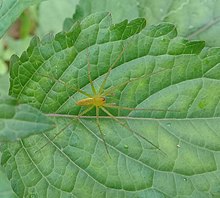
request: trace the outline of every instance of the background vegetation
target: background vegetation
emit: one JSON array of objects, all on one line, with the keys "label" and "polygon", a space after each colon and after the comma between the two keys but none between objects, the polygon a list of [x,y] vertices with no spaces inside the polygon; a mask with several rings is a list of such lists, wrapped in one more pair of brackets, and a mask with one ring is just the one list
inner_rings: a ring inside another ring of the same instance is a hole
[{"label": "background vegetation", "polygon": [[[46,197],[107,197],[220,197],[219,148],[219,134],[220,128],[219,123],[220,107],[219,103],[220,55],[220,42],[218,38],[220,29],[220,1],[192,0],[169,1],[133,0],[102,0],[98,1],[50,0],[46,1],[34,0],[0,0],[0,63],[0,95],[8,95],[9,85],[9,70],[16,71],[9,67],[10,58],[13,53],[19,56],[29,47],[29,52],[37,47],[39,41],[35,40],[29,45],[32,37],[36,35],[48,45],[55,42],[54,38],[43,37],[50,32],[55,34],[63,30],[72,33],[67,36],[74,34],[71,29],[73,24],[94,13],[106,11],[110,12],[113,24],[121,22],[125,19],[132,20],[143,16],[147,21],[147,27],[140,36],[141,41],[154,43],[150,52],[144,54],[141,63],[151,64],[150,56],[157,56],[156,60],[158,68],[165,68],[169,65],[170,73],[159,74],[159,79],[163,79],[164,85],[156,79],[149,89],[152,93],[142,98],[136,98],[137,101],[145,101],[142,106],[167,109],[173,98],[179,98],[175,102],[175,108],[182,113],[161,115],[154,112],[141,117],[159,117],[163,119],[150,122],[133,123],[137,131],[144,128],[159,134],[160,142],[163,138],[167,141],[163,146],[169,157],[165,158],[157,155],[147,146],[143,150],[144,155],[140,158],[142,147],[133,139],[117,145],[112,138],[112,134],[107,134],[107,139],[115,149],[113,154],[118,159],[110,162],[98,152],[94,154],[94,159],[90,159],[84,152],[85,157],[78,161],[75,154],[64,152],[69,159],[65,161],[59,153],[51,154],[43,165],[49,164],[48,171],[39,176],[35,168],[41,168],[40,160],[43,154],[33,157],[37,165],[29,162],[22,148],[27,148],[34,155],[31,146],[45,141],[39,136],[15,143],[8,144],[2,143],[2,165],[0,179],[0,197],[35,197],[44,195]],[[38,115],[38,120],[34,122],[41,126],[39,133],[54,127],[50,120],[42,124],[47,117],[39,111],[36,103],[24,97],[28,97],[15,86],[22,78],[18,78],[15,71],[11,75],[12,82],[10,94],[25,103],[32,104],[37,110],[29,106],[22,107],[12,98],[1,98],[0,111],[6,112],[5,107],[18,117],[24,112],[30,115]],[[6,131],[2,130],[1,141],[9,141],[25,137],[27,133],[35,133],[31,124],[19,134],[6,132],[15,130],[8,127]],[[96,20],[93,25],[103,25],[107,27],[111,22],[107,15],[93,16]],[[87,180],[82,172],[74,181],[78,181],[74,194],[69,190],[71,182],[75,176],[73,170],[85,172],[89,175]],[[11,59],[13,69],[23,65],[28,54],[20,59]],[[103,128],[107,131],[111,127],[120,128],[117,124],[103,121]],[[57,141],[57,145],[64,147],[69,131]],[[86,32],[86,27],[90,27],[91,23],[88,17],[79,27]],[[135,50],[126,53],[127,57],[134,61],[139,61],[138,55],[132,56]],[[54,119],[55,124],[61,129],[68,121]],[[80,141],[92,142],[93,138],[88,134],[82,137],[78,137]],[[48,155],[58,150],[50,145],[45,151]],[[69,182],[61,184],[55,179],[57,175]],[[130,65],[120,63],[117,68],[122,71]],[[94,128],[94,122],[83,122],[90,129]],[[34,179],[39,178],[46,178],[44,182],[35,184]],[[56,168],[51,177],[47,175],[51,166]],[[108,171],[116,177],[105,180]],[[117,79],[117,72],[112,72],[111,81]],[[3,112],[0,116],[2,124],[7,116]],[[162,55],[171,55],[177,62],[172,61]],[[161,94],[166,97],[162,100],[154,100]],[[91,30],[91,39],[96,38],[96,33]],[[56,88],[63,93],[65,88],[61,87]],[[139,46],[134,40],[134,50]],[[95,54],[95,49],[91,48],[90,54]],[[137,66],[137,75],[139,75],[138,62],[135,62]],[[165,80],[170,74],[172,81]],[[128,142],[135,147],[127,148]],[[49,163],[55,159],[55,166]],[[127,170],[120,170],[120,167],[127,167]],[[47,112],[44,106],[40,111]],[[77,142],[74,142],[72,146],[77,147]],[[99,77],[98,73],[94,73],[94,77]],[[103,143],[99,144],[102,152]],[[57,189],[50,188],[50,183]],[[128,27],[122,24],[117,27]],[[146,100],[152,95],[150,102]],[[82,42],[87,38],[82,36]],[[84,129],[78,128],[84,134]],[[71,164],[71,159],[77,164]],[[83,49],[79,54],[83,56]],[[157,94],[153,99],[153,92]],[[161,131],[154,128],[161,127]],[[100,20],[105,18],[105,23]],[[120,36],[121,30],[117,29]],[[122,99],[121,104],[126,104]],[[183,149],[178,151],[178,146]],[[167,43],[173,43],[168,47]],[[58,102],[53,106],[59,106]],[[72,107],[66,105],[66,109]],[[10,127],[10,121],[6,124]],[[49,136],[53,136],[54,130]],[[154,134],[148,136],[154,138]],[[77,137],[71,137],[73,141]],[[88,47],[93,45],[87,43]],[[78,155],[83,155],[79,151]],[[91,167],[86,166],[91,163]],[[143,171],[143,176],[139,173]],[[134,105],[131,101],[130,106]],[[47,192],[42,191],[46,188]],[[118,160],[120,155],[122,159]]]}]

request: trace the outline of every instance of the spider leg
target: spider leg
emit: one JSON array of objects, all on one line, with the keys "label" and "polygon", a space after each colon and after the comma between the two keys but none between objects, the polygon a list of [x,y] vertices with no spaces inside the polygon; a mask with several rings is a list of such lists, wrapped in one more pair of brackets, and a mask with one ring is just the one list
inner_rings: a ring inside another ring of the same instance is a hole
[{"label": "spider leg", "polygon": [[126,128],[130,131],[132,132],[146,141],[159,150],[165,155],[167,156],[168,155],[159,148],[159,147],[149,140],[140,134],[133,130],[129,127],[127,125],[126,126],[124,122],[122,122],[114,116],[106,109],[103,107],[101,107],[102,110],[113,119],[116,121],[122,126]]},{"label": "spider leg", "polygon": [[96,95],[97,94],[96,91],[94,84],[91,77],[91,66],[89,56],[89,52],[87,47],[87,55],[88,69],[88,77],[92,90],[93,94]]},{"label": "spider leg", "polygon": [[[36,153],[40,150],[44,148],[46,146],[51,142],[54,141],[55,137],[56,138],[66,129],[72,124],[72,119],[70,122],[57,133],[56,132],[55,136],[51,139],[45,144],[36,151],[34,152]],[[82,112],[78,115],[76,119],[77,119],[81,118],[79,117],[82,116],[91,110],[94,106],[90,106],[87,108]]]},{"label": "spider leg", "polygon": [[110,158],[111,158],[108,150],[106,142],[104,138],[104,133],[102,131],[99,118],[99,107],[96,107],[96,119],[97,125],[99,129],[99,131],[101,135],[102,140],[103,140],[106,151]]}]

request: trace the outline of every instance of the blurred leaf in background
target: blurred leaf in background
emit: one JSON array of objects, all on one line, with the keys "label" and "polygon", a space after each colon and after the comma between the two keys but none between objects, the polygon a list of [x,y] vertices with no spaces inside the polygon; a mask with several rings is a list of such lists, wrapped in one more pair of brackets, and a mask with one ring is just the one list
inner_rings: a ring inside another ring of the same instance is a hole
[{"label": "blurred leaf in background", "polygon": [[70,17],[72,16],[75,11],[75,8],[79,0],[49,0],[45,2],[41,4],[40,3],[39,9],[38,16],[39,14],[38,26],[39,24],[37,31],[37,35],[42,36],[49,33],[56,33],[62,30],[63,22],[65,18]]},{"label": "blurred leaf in background", "polygon": [[14,0],[0,0],[0,38],[1,38],[12,24],[12,23],[16,21],[16,20],[22,13],[26,8],[34,4],[40,3],[41,2],[45,0],[24,0],[20,1]]},{"label": "blurred leaf in background", "polygon": [[0,95],[7,95],[8,94],[9,86],[9,74],[7,73],[3,75],[0,75]]},{"label": "blurred leaf in background", "polygon": [[220,40],[218,39],[220,30],[220,1],[212,0],[178,0],[180,1],[170,0],[163,1],[159,0],[154,1],[148,0],[138,0],[140,4],[139,5],[140,16],[144,17],[149,17],[150,24],[157,23],[163,21],[170,22],[175,24],[180,35],[186,37],[190,39],[194,39],[205,40],[207,46],[220,46]]},{"label": "blurred leaf in background", "polygon": [[[5,173],[3,168],[1,166],[0,168],[0,197],[3,198],[15,198],[17,197],[13,190],[12,190],[10,181],[8,179]],[[0,153],[0,157],[1,159],[1,155]]]},{"label": "blurred leaf in background", "polygon": [[10,27],[8,31],[3,37],[0,41],[0,93],[5,94],[7,94],[8,90],[9,82],[8,77],[9,79],[9,73],[8,75],[10,58],[13,54],[21,55],[22,51],[26,49],[30,41],[31,35],[34,31],[36,26],[36,7],[32,7],[25,10],[14,24]]},{"label": "blurred leaf in background", "polygon": [[14,142],[16,141],[34,134],[41,133],[45,132],[54,128],[55,126],[54,124],[47,116],[37,109],[27,104],[19,104],[19,101],[18,101],[14,98],[7,96],[0,96],[0,142],[10,142],[8,141]]},{"label": "blurred leaf in background", "polygon": [[[138,17],[139,17],[138,2],[135,0],[123,0],[117,1],[119,0],[115,0],[107,1],[109,0],[94,1],[90,0],[86,1],[82,0],[79,0],[79,3],[76,8],[76,12],[74,13],[72,18],[68,18],[65,20],[63,30],[68,30],[77,20],[81,20],[87,16],[93,13],[98,12],[104,12],[102,11],[110,12],[112,17],[113,23],[117,23],[125,19],[129,20],[129,21]],[[148,18],[147,21],[149,20]]]},{"label": "blurred leaf in background", "polygon": [[68,23],[72,23],[85,17],[92,13],[100,11],[108,11],[112,13],[114,23],[126,18],[130,20],[139,17],[143,17],[147,19],[148,24],[153,24],[161,22],[169,22],[174,23],[177,27],[178,32],[180,36],[184,36],[190,39],[196,39],[205,40],[207,46],[220,46],[220,40],[218,39],[220,30],[220,1],[212,0],[168,0],[164,1],[158,0],[120,0],[122,1],[114,0],[111,1],[107,0],[98,1],[88,0],[80,0],[75,13],[72,18],[67,20],[64,26],[64,29],[68,29]]},{"label": "blurred leaf in background", "polygon": [[5,44],[3,40],[0,40],[0,77],[5,74],[7,73],[8,69],[8,63],[10,58],[12,54],[12,51],[9,49],[7,49]]}]

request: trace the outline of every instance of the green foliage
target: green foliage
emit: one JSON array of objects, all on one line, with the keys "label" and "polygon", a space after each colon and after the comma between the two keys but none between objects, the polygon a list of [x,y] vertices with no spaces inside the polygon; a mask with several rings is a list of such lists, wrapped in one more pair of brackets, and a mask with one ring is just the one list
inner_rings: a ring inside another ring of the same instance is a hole
[{"label": "green foliage", "polygon": [[110,0],[112,1],[104,0],[99,1],[87,0],[80,0],[79,4],[74,15],[72,19],[67,19],[64,28],[68,28],[68,25],[77,20],[80,20],[89,15],[95,12],[108,11],[112,13],[114,23],[115,22],[119,22],[123,19],[134,19],[138,17],[142,17],[146,18],[149,24],[154,24],[162,22],[169,22],[175,24],[177,28],[179,35],[187,37],[190,39],[196,39],[205,40],[207,46],[220,46],[220,40],[218,39],[220,27],[220,11],[219,13],[220,6],[220,2],[215,0],[204,1],[198,0],[179,0],[177,1],[173,0],[169,0],[163,1],[157,0],[151,1],[153,0]]},{"label": "green foliage", "polygon": [[6,141],[12,141],[19,140],[26,137],[37,133],[41,133],[51,129],[55,127],[51,121],[50,121],[48,117],[47,117],[36,109],[26,104],[18,104],[16,100],[12,98],[6,97],[1,97],[0,100],[0,140],[1,142]]},{"label": "green foliage", "polygon": [[[13,56],[12,62],[10,94],[15,97],[22,103],[27,103],[50,115],[56,124],[56,129],[47,133],[30,137],[15,143],[4,144],[2,148],[2,164],[5,168],[14,190],[19,197],[37,196],[42,197],[119,197],[219,197],[220,174],[219,169],[220,158],[219,154],[220,128],[219,122],[220,108],[219,102],[220,96],[219,84],[220,75],[219,71],[220,53],[220,48],[204,48],[204,41],[189,41],[177,36],[175,26],[168,23],[145,27],[145,20],[140,18],[130,22],[124,21],[118,24],[112,25],[109,13],[97,13],[86,18],[81,23],[77,23],[67,32],[62,32],[54,36],[48,35],[41,41],[37,38],[33,39],[28,49],[19,57]],[[121,106],[150,109],[147,111],[108,110],[115,116],[128,125],[132,129],[159,146],[165,155],[144,140],[102,113],[100,120],[102,130],[104,131],[111,158],[107,155],[95,121],[95,112],[91,112],[85,117],[79,119],[75,118],[83,109],[75,105],[76,101],[84,97],[72,87],[77,87],[91,94],[91,89],[88,77],[88,56],[91,67],[91,75],[96,88],[100,86],[106,73],[122,51],[125,46],[124,53],[111,72],[106,84],[105,89],[117,87],[114,91],[114,96],[108,96],[107,101],[116,103]],[[53,140],[56,133],[63,132]]]},{"label": "green foliage", "polygon": [[0,0],[0,39],[15,20],[16,20],[27,7],[36,3],[39,3],[45,0],[21,0],[23,1],[17,0]]},{"label": "green foliage", "polygon": [[1,167],[0,170],[0,187],[1,185],[0,190],[0,197],[3,198],[15,198],[17,197],[14,193],[11,188],[11,184],[10,183],[7,179],[7,177],[4,173],[4,171]]},{"label": "green foliage", "polygon": [[7,66],[6,61],[9,61],[11,56],[12,55],[10,50],[6,50],[5,51],[3,42],[0,41],[0,76],[7,73]]},{"label": "green foliage", "polygon": [[8,94],[9,86],[9,75],[4,75],[4,76],[0,78],[1,89],[0,90],[0,95],[7,95]]},{"label": "green foliage", "polygon": [[38,24],[37,35],[42,36],[49,33],[50,32],[57,33],[61,31],[63,25],[63,21],[64,21],[66,17],[71,17],[75,10],[76,5],[78,4],[78,0],[48,0],[43,3],[39,5],[39,9],[38,16],[39,14]]}]

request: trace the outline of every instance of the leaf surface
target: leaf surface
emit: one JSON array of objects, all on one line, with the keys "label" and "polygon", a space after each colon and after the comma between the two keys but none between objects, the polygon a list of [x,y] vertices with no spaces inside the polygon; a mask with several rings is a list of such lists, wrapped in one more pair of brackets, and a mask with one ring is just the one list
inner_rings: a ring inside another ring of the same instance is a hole
[{"label": "leaf surface", "polygon": [[[124,21],[118,24],[112,25],[109,13],[97,13],[86,18],[80,23],[76,23],[67,33],[60,33],[55,36],[49,35],[41,41],[37,38],[33,39],[28,49],[19,58],[14,56],[11,61],[12,65],[10,94],[16,97],[19,101],[28,103],[52,117],[58,128],[48,133],[29,137],[17,143],[4,145],[2,163],[5,167],[15,191],[19,197],[31,196],[46,197],[119,197],[208,197],[219,196],[220,174],[219,169],[220,157],[219,153],[220,129],[219,77],[220,48],[204,48],[204,41],[189,41],[177,36],[175,27],[171,24],[167,23],[145,28],[145,20],[140,18],[130,22]],[[76,106],[75,102],[86,97],[74,89],[78,88],[91,94],[92,92],[88,77],[88,58],[91,69],[91,77],[96,89],[100,87],[110,66],[116,61],[103,90],[115,88],[112,95],[106,97],[107,102],[131,108],[143,108],[148,110],[142,110],[108,109],[113,115],[128,127],[122,126],[103,112],[101,112],[100,122],[111,158],[107,154],[96,123],[95,111],[91,111],[83,117],[76,119],[77,115],[83,111],[83,107]],[[160,148],[164,154],[135,133],[140,134]],[[119,56],[125,47],[123,55]],[[55,134],[61,133],[54,139]]]},{"label": "leaf surface", "polygon": [[11,185],[9,181],[8,180],[7,176],[5,174],[3,169],[1,167],[0,172],[0,194],[1,198],[17,198],[17,197],[11,188]]},{"label": "leaf surface", "polygon": [[12,141],[19,140],[26,137],[37,133],[41,133],[54,128],[53,122],[47,117],[34,108],[29,105],[25,104],[17,104],[17,102],[15,99],[7,97],[1,97],[0,100],[0,140],[1,142],[6,141]]}]

